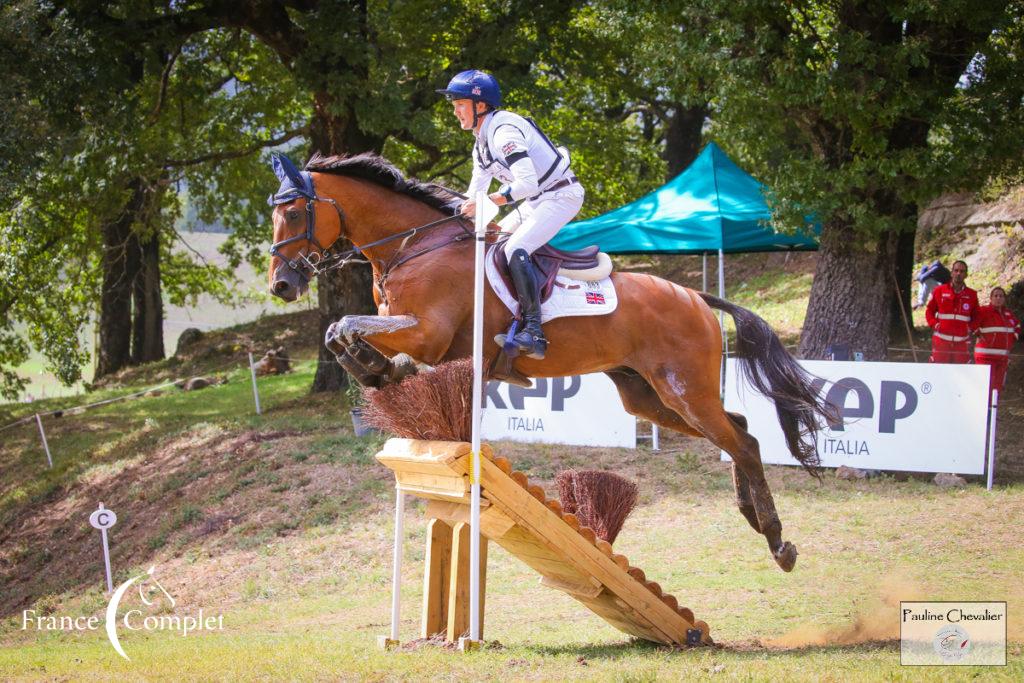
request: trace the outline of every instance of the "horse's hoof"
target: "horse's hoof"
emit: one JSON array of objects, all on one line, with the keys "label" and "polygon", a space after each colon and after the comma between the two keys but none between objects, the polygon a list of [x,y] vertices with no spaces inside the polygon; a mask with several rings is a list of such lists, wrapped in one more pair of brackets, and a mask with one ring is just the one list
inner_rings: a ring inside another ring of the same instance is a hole
[{"label": "horse's hoof", "polygon": [[791,572],[796,563],[798,553],[796,547],[791,543],[787,541],[782,544],[778,551],[773,552],[773,557],[782,570],[786,572]]}]

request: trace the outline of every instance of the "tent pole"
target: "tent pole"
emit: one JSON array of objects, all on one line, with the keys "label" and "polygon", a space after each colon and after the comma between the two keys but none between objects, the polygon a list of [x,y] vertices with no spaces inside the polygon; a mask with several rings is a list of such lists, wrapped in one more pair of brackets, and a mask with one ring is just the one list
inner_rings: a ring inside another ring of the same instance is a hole
[{"label": "tent pole", "polygon": [[707,292],[708,290],[708,281],[707,258],[707,254],[705,251],[702,255],[702,291]]},{"label": "tent pole", "polygon": [[[721,378],[721,397],[724,401],[726,359],[728,355],[728,345],[725,322],[724,321],[724,311],[720,311],[720,322],[722,333],[722,365],[720,374]],[[719,248],[718,253],[718,295],[720,299],[725,299],[724,257],[724,252],[723,248]]]}]

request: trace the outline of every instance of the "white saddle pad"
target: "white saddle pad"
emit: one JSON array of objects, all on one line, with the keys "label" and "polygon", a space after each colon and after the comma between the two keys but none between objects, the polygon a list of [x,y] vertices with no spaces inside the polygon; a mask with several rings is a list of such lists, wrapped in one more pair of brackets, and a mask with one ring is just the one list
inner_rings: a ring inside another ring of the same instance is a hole
[{"label": "white saddle pad", "polygon": [[[561,317],[602,315],[612,313],[617,307],[617,295],[610,277],[590,282],[568,278],[559,274],[556,278],[551,297],[541,305],[542,323]],[[517,299],[507,286],[498,271],[492,250],[485,260],[485,270],[486,278],[492,290],[514,315],[519,315],[519,304]]]}]

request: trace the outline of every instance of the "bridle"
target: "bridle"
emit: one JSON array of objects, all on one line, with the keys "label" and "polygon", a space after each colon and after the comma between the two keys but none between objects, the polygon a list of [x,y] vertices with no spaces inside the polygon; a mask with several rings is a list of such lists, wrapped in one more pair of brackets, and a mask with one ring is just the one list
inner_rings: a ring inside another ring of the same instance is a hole
[{"label": "bridle", "polygon": [[[340,234],[344,234],[345,222],[345,214],[335,200],[330,198],[321,198],[316,194],[311,174],[307,172],[300,172],[304,187],[291,186],[284,190],[270,195],[267,202],[271,206],[289,204],[303,196],[306,200],[306,232],[273,243],[268,252],[286,264],[308,283],[313,275],[318,275],[326,271],[323,263],[336,257],[320,244],[315,235],[315,203],[321,201],[331,204],[338,214]],[[306,249],[298,254],[296,258],[289,259],[281,253],[280,248],[301,240],[307,240]],[[318,251],[312,251],[314,245]],[[333,267],[341,267],[342,263]]]},{"label": "bridle", "polygon": [[[460,215],[446,216],[438,220],[338,253],[332,253],[321,245],[315,235],[315,203],[319,201],[331,204],[338,213],[340,234],[345,235],[345,213],[334,199],[319,197],[316,193],[311,173],[302,170],[300,174],[303,187],[298,187],[293,184],[282,191],[270,195],[267,202],[271,206],[288,204],[300,197],[306,198],[306,232],[272,243],[269,254],[278,258],[308,283],[312,277],[343,267],[351,262],[368,263],[363,250],[399,239],[403,240],[391,263],[385,268],[389,271],[411,259],[452,242],[462,241],[473,235]],[[416,252],[401,258],[397,258],[409,241],[418,234],[452,221],[457,221],[465,233],[455,236],[452,240]],[[282,247],[305,239],[308,246],[293,259],[286,258],[280,251]],[[454,196],[465,198],[462,194],[443,187]],[[318,251],[312,251],[314,245]]]}]

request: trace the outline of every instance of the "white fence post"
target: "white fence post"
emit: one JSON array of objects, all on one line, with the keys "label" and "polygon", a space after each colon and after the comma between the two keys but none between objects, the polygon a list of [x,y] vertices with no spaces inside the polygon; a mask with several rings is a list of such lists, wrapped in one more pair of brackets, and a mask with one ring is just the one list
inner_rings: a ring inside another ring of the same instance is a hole
[{"label": "white fence post", "polygon": [[991,403],[989,417],[989,434],[988,455],[987,490],[991,491],[993,484],[995,459],[996,437],[998,390],[992,390],[990,397]]},{"label": "white fence post", "polygon": [[53,467],[52,459],[45,433],[41,420],[40,415],[36,412],[35,417],[41,437],[42,442],[48,462],[49,468]]},{"label": "white fence post", "polygon": [[261,415],[261,409],[256,379],[255,367],[254,366],[253,354],[249,351],[248,356],[255,405],[256,413],[257,415]]}]

